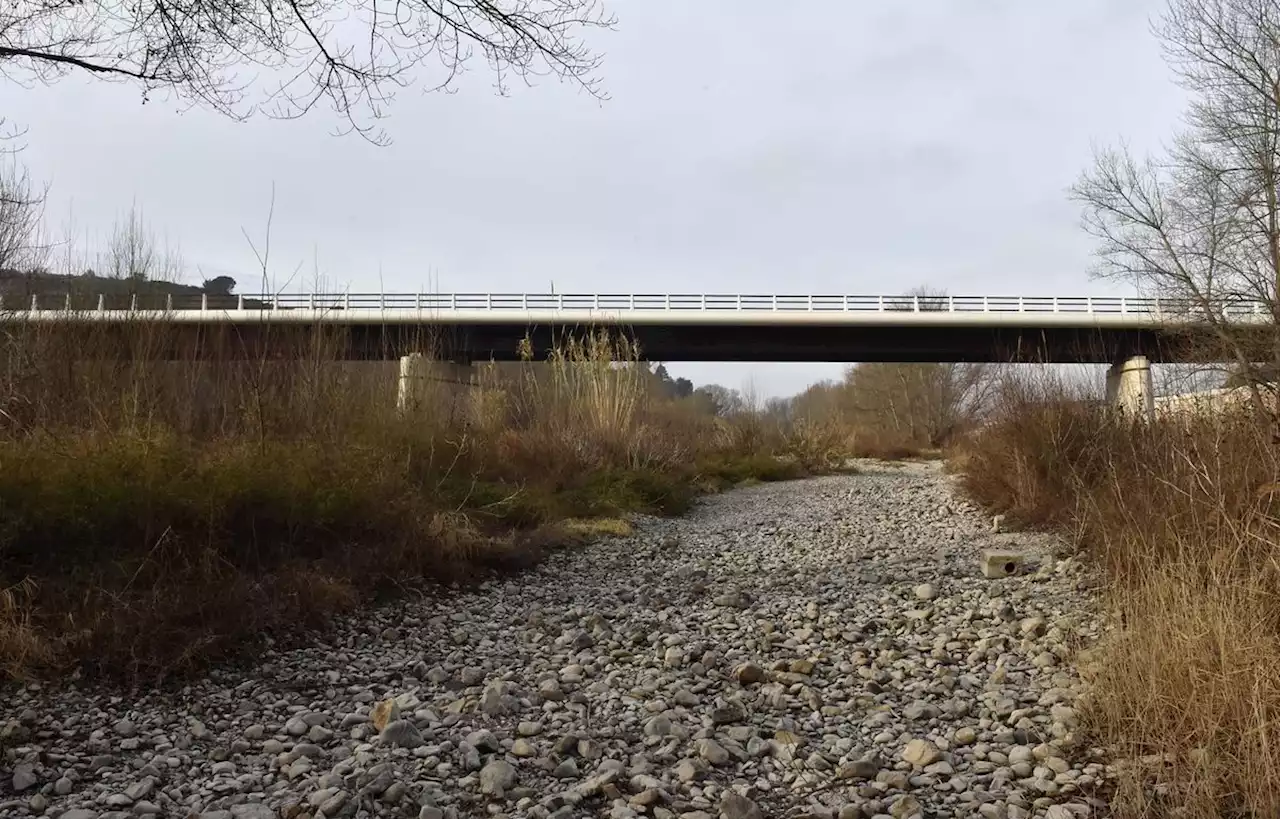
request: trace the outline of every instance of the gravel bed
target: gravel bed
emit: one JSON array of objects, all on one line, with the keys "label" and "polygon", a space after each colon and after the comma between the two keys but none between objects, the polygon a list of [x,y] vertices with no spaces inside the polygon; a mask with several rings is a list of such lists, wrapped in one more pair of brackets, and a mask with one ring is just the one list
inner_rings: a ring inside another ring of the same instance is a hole
[{"label": "gravel bed", "polygon": [[[863,465],[863,474],[753,487],[713,497],[684,519],[641,519],[633,536],[557,553],[536,570],[464,591],[400,602],[348,618],[304,649],[272,653],[251,670],[224,670],[179,691],[114,695],[71,683],[7,689],[1,703],[0,816],[105,819],[146,816],[258,819],[361,817],[759,817],[958,817],[1070,819],[1098,815],[1105,767],[1077,737],[1075,651],[1095,638],[1100,627],[1086,571],[1045,536],[993,533],[991,520],[960,498],[937,464]],[[979,553],[993,546],[1023,551],[1031,564],[1014,577],[987,580],[979,569]]]}]

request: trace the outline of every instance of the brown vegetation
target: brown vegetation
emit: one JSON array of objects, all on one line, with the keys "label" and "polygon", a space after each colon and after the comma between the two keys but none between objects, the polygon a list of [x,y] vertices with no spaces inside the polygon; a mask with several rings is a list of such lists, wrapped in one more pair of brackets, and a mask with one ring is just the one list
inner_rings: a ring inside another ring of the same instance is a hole
[{"label": "brown vegetation", "polygon": [[842,382],[815,384],[790,402],[786,414],[792,419],[844,430],[849,439],[847,446],[857,457],[896,459],[935,456],[981,419],[988,408],[991,388],[996,381],[996,369],[985,365],[957,364],[911,364],[871,363],[849,367]]},{"label": "brown vegetation", "polygon": [[289,338],[286,360],[158,362],[136,353],[168,346],[163,327],[140,325],[72,350],[58,327],[11,327],[0,341],[0,586],[0,663],[10,675],[75,665],[86,672],[150,679],[188,672],[241,653],[269,634],[290,634],[377,594],[427,579],[459,579],[481,571],[527,566],[547,544],[625,529],[617,523],[586,525],[580,519],[624,518],[632,512],[679,513],[702,491],[749,479],[782,479],[839,463],[823,438],[773,427],[766,436],[744,434],[745,424],[713,417],[658,390],[649,368],[629,359],[633,352],[604,337],[565,347],[549,363],[484,367],[475,386],[434,381],[417,413],[396,412],[394,364],[340,362],[341,337],[322,331]]},{"label": "brown vegetation", "polygon": [[1120,762],[1114,809],[1119,817],[1263,817],[1280,815],[1280,578],[1280,453],[1275,447],[1270,420],[1242,410],[1145,425],[1126,421],[1080,402],[1063,390],[1022,386],[1006,391],[997,419],[958,452],[957,463],[973,496],[1029,525],[1052,524],[1073,535],[1106,576],[1105,596],[1114,627],[1090,663],[1092,688],[1088,719],[1094,740]]}]

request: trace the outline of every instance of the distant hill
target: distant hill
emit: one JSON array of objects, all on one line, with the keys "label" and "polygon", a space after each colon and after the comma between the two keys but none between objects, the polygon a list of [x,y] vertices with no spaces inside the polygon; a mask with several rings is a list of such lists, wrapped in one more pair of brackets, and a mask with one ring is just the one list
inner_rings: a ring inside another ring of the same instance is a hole
[{"label": "distant hill", "polygon": [[[23,271],[0,268],[0,297],[6,310],[28,309],[34,295],[42,307],[63,306],[69,298],[73,309],[96,309],[100,295],[105,309],[126,309],[136,302],[138,309],[162,309],[171,303],[175,309],[193,309],[200,307],[202,298],[207,295],[209,307],[216,309],[229,309],[237,306],[239,297],[234,294],[235,280],[224,276],[211,280],[200,286],[137,278],[121,278],[97,276],[90,273],[79,275],[56,274],[43,271]],[[251,308],[266,306],[261,300],[247,300],[244,305]]]}]

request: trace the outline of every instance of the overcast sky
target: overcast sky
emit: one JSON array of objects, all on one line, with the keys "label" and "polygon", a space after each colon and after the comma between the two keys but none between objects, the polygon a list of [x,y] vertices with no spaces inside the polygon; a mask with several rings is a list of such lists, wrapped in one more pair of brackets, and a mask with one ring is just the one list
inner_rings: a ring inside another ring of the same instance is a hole
[{"label": "overcast sky", "polygon": [[[161,101],[141,105],[137,90],[76,77],[51,88],[0,85],[0,114],[29,128],[24,159],[35,176],[52,183],[48,210],[55,227],[69,221],[91,244],[134,199],[157,232],[180,244],[190,279],[232,274],[244,292],[262,290],[254,254],[241,231],[261,237],[273,182],[276,200],[270,267],[275,288],[309,290],[319,277],[325,290],[664,292],[898,293],[923,284],[958,294],[1086,295],[1115,292],[1088,278],[1091,244],[1065,191],[1089,161],[1092,145],[1126,138],[1137,149],[1157,148],[1177,128],[1184,96],[1171,81],[1147,26],[1158,0],[1076,0],[1064,4],[1019,0],[818,0],[789,4],[746,0],[612,0],[618,29],[590,35],[605,59],[600,75],[611,99],[603,103],[549,80],[499,98],[480,64],[454,95],[401,91],[385,125],[395,143],[377,148],[353,136],[335,137],[326,111],[294,123],[257,119],[242,124]],[[671,365],[673,374],[740,387],[749,379],[766,395],[793,393],[815,379],[839,375],[842,365]]]}]

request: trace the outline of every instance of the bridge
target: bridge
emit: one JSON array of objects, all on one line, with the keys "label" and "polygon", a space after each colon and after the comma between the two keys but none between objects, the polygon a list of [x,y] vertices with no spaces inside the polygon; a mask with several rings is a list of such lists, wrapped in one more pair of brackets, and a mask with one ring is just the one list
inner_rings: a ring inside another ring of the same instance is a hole
[{"label": "bridge", "polygon": [[[634,339],[645,359],[668,361],[841,362],[975,362],[1116,363],[1139,355],[1155,362],[1188,360],[1195,348],[1189,333],[1197,326],[1193,307],[1179,300],[1114,297],[922,296],[686,294],[337,293],[165,296],[69,294],[63,297],[33,296],[28,304],[0,304],[0,325],[57,325],[68,331],[158,323],[174,330],[174,338],[208,338],[214,328],[233,328],[237,347],[250,355],[272,346],[288,329],[320,326],[344,330],[340,354],[349,359],[394,359],[426,346],[456,361],[515,360],[523,349],[542,357],[565,335],[595,329],[618,329]],[[1268,305],[1241,299],[1220,309],[1232,321],[1270,323]]]}]

